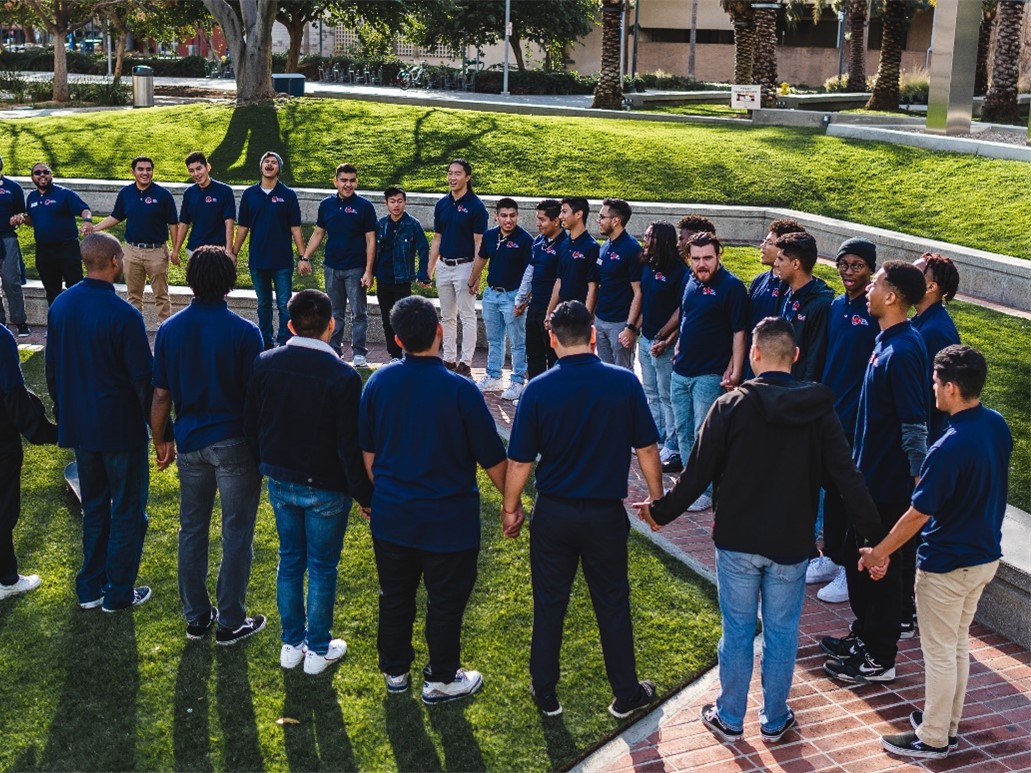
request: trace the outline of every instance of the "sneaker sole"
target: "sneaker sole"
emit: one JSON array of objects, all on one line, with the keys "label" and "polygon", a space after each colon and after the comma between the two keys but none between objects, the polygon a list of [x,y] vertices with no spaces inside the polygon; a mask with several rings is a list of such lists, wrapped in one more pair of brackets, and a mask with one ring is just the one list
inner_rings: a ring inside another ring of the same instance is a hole
[{"label": "sneaker sole", "polygon": [[904,631],[900,632],[899,639],[910,639],[914,638],[916,634],[915,628],[914,630]]},{"label": "sneaker sole", "polygon": [[219,641],[216,633],[216,644],[220,646],[232,646],[241,642],[262,631],[266,626],[268,620],[262,622],[261,626],[243,635],[228,641]]},{"label": "sneaker sole", "polygon": [[80,609],[85,610],[90,610],[95,609],[102,606],[103,602],[103,598],[100,598],[90,602],[83,602],[78,605]]},{"label": "sneaker sole", "polygon": [[847,595],[841,596],[837,596],[829,597],[822,594],[822,592],[818,592],[817,595],[818,600],[826,603],[830,603],[834,604],[847,602],[849,599]]},{"label": "sneaker sole", "polygon": [[798,727],[797,719],[792,718],[790,723],[776,733],[768,733],[761,730],[761,738],[766,743],[777,743],[787,734]]},{"label": "sneaker sole", "polygon": [[825,663],[824,668],[825,672],[834,679],[851,684],[886,684],[894,682],[896,678],[894,674],[889,677],[885,675],[877,676],[868,676],[844,674],[837,673],[833,671]]},{"label": "sneaker sole", "polygon": [[304,658],[303,656],[295,662],[292,663],[284,662],[281,657],[280,664],[281,668],[287,670],[292,670],[303,663]]},{"label": "sneaker sole", "polygon": [[386,687],[388,693],[393,694],[403,694],[408,692],[410,688],[410,684],[406,683],[403,687],[396,687],[388,685]]},{"label": "sneaker sole", "polygon": [[[957,749],[959,745],[959,740],[955,737],[948,737],[947,746],[950,751],[953,751]],[[910,724],[913,730],[917,731],[920,725],[915,720],[912,714],[910,714]]]},{"label": "sneaker sole", "polygon": [[189,641],[199,641],[203,640],[208,637],[211,631],[207,631],[202,634],[198,634],[186,633],[185,638]]},{"label": "sneaker sole", "polygon": [[438,697],[429,697],[424,694],[422,696],[423,703],[427,705],[436,705],[453,701],[472,696],[482,688],[483,682],[482,678],[472,689],[467,692],[455,695],[446,695]]},{"label": "sneaker sole", "polygon": [[948,756],[948,752],[922,751],[906,748],[898,747],[882,739],[880,744],[887,752],[901,756],[926,759],[943,759]]},{"label": "sneaker sole", "polygon": [[743,732],[738,734],[729,734],[714,724],[703,718],[702,721],[703,725],[715,735],[725,741],[731,743],[735,743],[742,740],[743,736]]}]

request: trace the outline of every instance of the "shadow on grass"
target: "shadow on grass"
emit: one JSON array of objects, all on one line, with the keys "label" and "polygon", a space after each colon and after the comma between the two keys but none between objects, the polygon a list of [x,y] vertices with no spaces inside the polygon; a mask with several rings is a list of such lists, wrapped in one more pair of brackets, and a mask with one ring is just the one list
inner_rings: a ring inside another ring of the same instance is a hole
[{"label": "shadow on grass", "polygon": [[227,770],[264,771],[265,765],[260,744],[248,672],[247,649],[238,645],[234,647],[216,647],[216,698],[218,715],[224,741],[224,746],[221,767]]},{"label": "shadow on grass", "polygon": [[571,760],[579,757],[577,745],[567,727],[563,716],[549,717],[541,715],[540,720],[549,759],[553,770],[567,769]]},{"label": "shadow on grass", "polygon": [[175,770],[213,771],[210,740],[208,686],[213,659],[211,642],[204,641],[187,643],[181,658],[175,686],[174,715],[172,729]]},{"label": "shadow on grass", "polygon": [[418,698],[410,693],[400,695],[387,696],[383,702],[387,733],[393,753],[396,770],[420,770],[434,773],[442,768],[435,746],[426,732],[423,712]]},{"label": "shadow on grass", "polygon": [[[431,121],[439,116],[440,111],[432,109],[420,114],[414,121],[412,132],[412,156],[408,162],[395,165],[386,175],[386,179],[400,181],[421,174],[427,165],[441,165],[441,182],[444,182],[445,165],[455,158],[478,156],[473,150],[478,141],[499,131],[496,119],[486,114],[468,118],[464,132],[455,132],[451,125],[437,129],[432,127]],[[447,186],[441,185],[442,190]]]},{"label": "shadow on grass", "polygon": [[291,770],[358,770],[350,740],[345,727],[337,693],[333,684],[333,672],[313,677],[303,673],[301,668],[284,672],[284,699],[282,716],[298,720],[298,725],[283,725],[284,746]]},{"label": "shadow on grass", "polygon": [[256,183],[260,177],[260,159],[266,151],[276,152],[283,160],[282,181],[288,185],[293,179],[288,149],[282,135],[275,104],[270,101],[233,109],[224,137],[217,147],[207,156],[217,174],[223,177],[240,175],[246,178],[250,175]]},{"label": "shadow on grass", "polygon": [[428,711],[430,722],[434,729],[438,733],[443,750],[445,769],[449,771],[487,771],[487,766],[470,723],[465,713],[471,699],[464,699],[431,707]]}]

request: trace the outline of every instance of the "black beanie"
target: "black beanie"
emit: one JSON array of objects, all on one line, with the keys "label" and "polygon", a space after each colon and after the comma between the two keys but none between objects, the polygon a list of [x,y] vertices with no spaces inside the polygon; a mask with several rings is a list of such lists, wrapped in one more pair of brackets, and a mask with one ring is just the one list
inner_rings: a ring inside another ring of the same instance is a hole
[{"label": "black beanie", "polygon": [[864,260],[869,266],[872,272],[876,270],[876,246],[870,241],[860,238],[850,238],[842,243],[836,255],[836,261],[848,254],[856,255]]}]

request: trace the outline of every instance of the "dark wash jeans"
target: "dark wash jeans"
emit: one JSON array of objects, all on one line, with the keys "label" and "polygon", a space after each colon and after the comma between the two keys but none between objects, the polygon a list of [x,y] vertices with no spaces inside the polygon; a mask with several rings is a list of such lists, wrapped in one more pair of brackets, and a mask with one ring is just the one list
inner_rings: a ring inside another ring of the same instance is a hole
[{"label": "dark wash jeans", "polygon": [[377,283],[377,296],[379,303],[386,345],[391,358],[401,358],[404,350],[394,341],[395,334],[389,319],[391,311],[398,301],[412,294],[410,282],[398,284],[381,284]]},{"label": "dark wash jeans", "polygon": [[529,308],[526,312],[526,341],[527,375],[528,380],[550,368],[557,362],[557,355],[550,345],[549,334],[544,324],[546,309],[539,309]]},{"label": "dark wash jeans", "polygon": [[[270,349],[275,344],[282,345],[292,336],[286,324],[289,320],[288,303],[291,297],[293,272],[293,268],[273,269],[257,269],[251,268],[250,272],[257,299],[257,307],[258,325],[262,335],[265,349]],[[275,302],[278,312],[278,332],[273,339],[272,306],[272,296],[275,291]]]},{"label": "dark wash jeans", "polygon": [[13,531],[18,521],[20,513],[20,477],[23,459],[23,451],[20,437],[16,435],[13,439],[0,441],[0,584],[12,585],[19,580],[18,568],[13,541]]}]

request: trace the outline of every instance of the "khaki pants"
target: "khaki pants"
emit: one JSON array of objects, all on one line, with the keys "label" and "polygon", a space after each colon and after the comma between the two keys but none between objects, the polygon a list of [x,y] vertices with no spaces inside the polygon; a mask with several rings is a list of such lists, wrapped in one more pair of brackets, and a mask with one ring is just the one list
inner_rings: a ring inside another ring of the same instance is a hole
[{"label": "khaki pants", "polygon": [[925,699],[922,724],[917,731],[918,738],[931,747],[946,747],[949,735],[956,736],[963,708],[969,673],[969,630],[984,588],[995,577],[999,560],[985,564],[957,569],[946,573],[935,573],[918,570],[916,576],[916,603],[922,653],[925,664]]},{"label": "khaki pants", "polygon": [[148,277],[154,296],[155,309],[159,323],[171,316],[171,307],[168,290],[168,257],[165,249],[160,248],[141,249],[127,243],[124,246],[124,269],[128,301],[142,313],[143,309],[143,294]]}]

